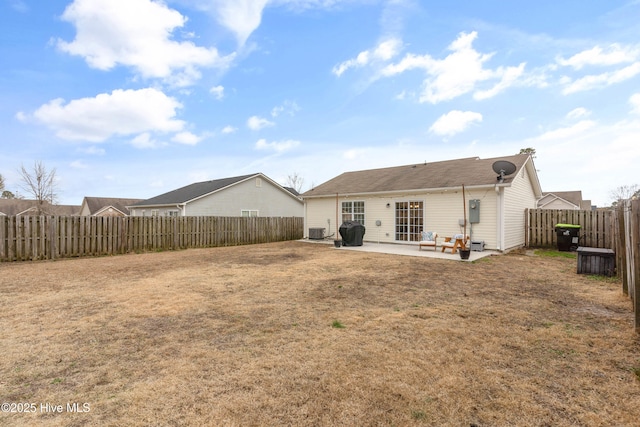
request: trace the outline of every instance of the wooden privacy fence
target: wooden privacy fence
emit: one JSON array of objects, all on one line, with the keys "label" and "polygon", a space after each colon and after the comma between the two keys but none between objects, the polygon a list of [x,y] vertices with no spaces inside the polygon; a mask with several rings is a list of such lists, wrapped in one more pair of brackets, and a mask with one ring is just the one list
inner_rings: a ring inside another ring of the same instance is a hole
[{"label": "wooden privacy fence", "polygon": [[533,247],[557,247],[557,238],[555,230],[555,224],[573,224],[582,226],[579,233],[579,245],[588,247],[614,249],[615,241],[614,210],[598,210],[594,211],[584,210],[533,209],[526,209],[526,228],[525,232],[526,246]]},{"label": "wooden privacy fence", "polygon": [[628,200],[621,201],[615,211],[615,217],[616,239],[615,246],[617,273],[622,279],[622,287],[623,293],[631,298],[633,303],[635,322],[635,328],[636,332],[640,333],[640,287],[637,282],[640,277],[640,200]]},{"label": "wooden privacy fence", "polygon": [[303,237],[303,217],[278,218],[274,217],[104,217],[69,216],[0,216],[0,261],[18,261],[52,259],[68,257],[121,254],[135,252],[238,245],[264,243],[299,239]]}]

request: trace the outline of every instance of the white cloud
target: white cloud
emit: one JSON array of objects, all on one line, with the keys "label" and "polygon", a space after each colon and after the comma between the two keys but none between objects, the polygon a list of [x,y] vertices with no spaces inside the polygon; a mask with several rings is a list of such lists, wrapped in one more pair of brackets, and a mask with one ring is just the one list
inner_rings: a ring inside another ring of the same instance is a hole
[{"label": "white cloud", "polygon": [[295,140],[288,140],[276,142],[268,142],[264,139],[261,139],[256,142],[255,147],[258,150],[268,150],[275,151],[279,153],[283,152],[288,151],[300,145],[300,142]]},{"label": "white cloud", "polygon": [[204,138],[194,134],[190,132],[184,131],[186,132],[180,132],[173,136],[171,140],[178,143],[186,145],[196,145]]},{"label": "white cloud", "polygon": [[462,33],[447,48],[453,52],[440,61],[427,54],[423,55],[407,54],[398,64],[390,64],[382,70],[382,76],[388,77],[414,69],[424,69],[428,76],[423,83],[424,89],[419,98],[420,102],[429,102],[433,104],[453,99],[464,94],[474,91],[479,83],[492,80],[500,80],[489,90],[477,90],[474,96],[477,99],[486,99],[494,96],[515,84],[523,73],[525,64],[521,64],[516,67],[500,67],[494,70],[484,68],[484,64],[492,58],[494,54],[482,54],[473,49],[472,45],[477,36],[477,32]]},{"label": "white cloud", "polygon": [[92,142],[101,142],[115,135],[132,135],[144,132],[180,132],[185,125],[184,121],[175,119],[176,112],[182,105],[177,100],[152,87],[138,90],[115,90],[110,94],[100,94],[93,98],[84,98],[71,101],[65,105],[63,99],[55,99],[37,109],[33,114],[35,118],[55,131],[58,137],[68,140],[82,140]]},{"label": "white cloud", "polygon": [[183,27],[187,19],[176,10],[168,8],[164,3],[148,0],[76,0],[63,11],[62,19],[73,24],[76,28],[76,38],[71,42],[58,40],[57,45],[62,51],[83,57],[90,67],[108,71],[118,65],[132,67],[145,78],[161,78],[177,86],[187,86],[201,77],[197,67],[226,67],[233,57],[221,58],[215,48],[198,47],[191,41],[172,41],[171,36],[175,29]]},{"label": "white cloud", "polygon": [[373,62],[382,62],[390,60],[397,55],[402,46],[402,41],[396,38],[391,38],[380,43],[372,50],[368,50],[361,52],[354,58],[343,62],[333,67],[332,72],[339,77],[346,71],[351,68],[355,68],[368,65]]},{"label": "white cloud", "polygon": [[266,127],[270,127],[275,125],[275,123],[268,120],[264,118],[262,118],[258,116],[251,116],[247,121],[247,126],[252,130],[259,130]]},{"label": "white cloud", "polygon": [[578,92],[601,88],[616,84],[632,78],[640,74],[640,62],[636,62],[621,69],[615,71],[603,73],[596,75],[590,75],[579,78],[574,81],[565,78],[562,82],[567,86],[563,89],[562,93],[566,95]]},{"label": "white cloud", "polygon": [[479,100],[488,99],[493,97],[504,91],[513,85],[524,73],[525,64],[523,63],[516,67],[505,67],[507,68],[499,67],[496,71],[496,76],[501,76],[501,80],[492,88],[487,90],[479,90],[474,93],[474,99]]},{"label": "white cloud", "polygon": [[367,151],[368,150],[362,149],[351,149],[347,150],[342,153],[342,157],[347,160],[352,160],[364,157]]},{"label": "white cloud", "polygon": [[639,115],[640,115],[640,93],[635,93],[637,94],[634,94],[630,97],[629,102],[631,104],[632,108],[632,113]]},{"label": "white cloud", "polygon": [[483,118],[481,114],[476,112],[452,110],[448,113],[443,115],[437,119],[429,129],[432,132],[438,135],[451,136],[464,131],[474,123],[482,122]]},{"label": "white cloud", "polygon": [[563,66],[568,66],[578,70],[582,69],[585,66],[609,66],[627,63],[631,63],[637,60],[640,56],[640,48],[623,47],[618,44],[612,44],[606,50],[597,45],[591,49],[583,51],[566,59],[558,58],[557,63]]},{"label": "white cloud", "polygon": [[162,144],[153,138],[150,133],[146,132],[137,136],[130,141],[133,146],[140,149],[154,148],[158,147]]},{"label": "white cloud", "polygon": [[220,24],[234,33],[239,45],[244,45],[249,36],[260,26],[263,11],[269,0],[219,0],[214,3],[216,16]]},{"label": "white cloud", "polygon": [[577,119],[587,117],[592,113],[590,111],[582,107],[579,107],[569,112],[566,117],[569,119]]},{"label": "white cloud", "polygon": [[70,167],[74,169],[87,169],[88,167],[89,166],[85,163],[79,160],[77,160],[70,163]]},{"label": "white cloud", "polygon": [[589,120],[582,120],[574,125],[549,131],[535,138],[535,140],[542,141],[550,141],[563,142],[569,139],[574,138],[579,135],[583,135],[587,131],[595,127],[597,122]]},{"label": "white cloud", "polygon": [[[602,206],[610,201],[608,195],[611,190],[623,184],[637,182],[636,165],[640,163],[640,148],[637,143],[640,138],[640,120],[624,120],[614,123],[597,123],[593,121],[582,121],[572,126],[559,128],[542,134],[538,137],[522,141],[519,146],[537,147],[536,167],[540,172],[541,185],[545,191],[552,191],[559,188],[569,190],[582,190],[585,197],[593,200],[595,204]],[[590,180],[584,177],[598,177]],[[571,173],[562,173],[562,171],[571,171]]]},{"label": "white cloud", "polygon": [[271,112],[271,116],[275,118],[284,113],[291,116],[295,115],[296,112],[300,110],[300,108],[295,101],[283,101],[285,102],[281,105],[274,107]]},{"label": "white cloud", "polygon": [[82,147],[77,151],[79,151],[86,154],[93,155],[98,155],[100,156],[105,154],[106,152],[107,151],[102,148],[100,148],[93,146],[89,147]]},{"label": "white cloud", "polygon": [[28,115],[21,111],[20,111],[15,114],[15,118],[19,121],[23,123],[26,123],[28,120]]},{"label": "white cloud", "polygon": [[228,134],[235,133],[237,130],[238,129],[230,125],[228,125],[224,127],[221,132],[224,134]]},{"label": "white cloud", "polygon": [[220,85],[214,87],[212,87],[209,92],[215,96],[217,98],[215,99],[221,100],[224,96],[224,87]]}]

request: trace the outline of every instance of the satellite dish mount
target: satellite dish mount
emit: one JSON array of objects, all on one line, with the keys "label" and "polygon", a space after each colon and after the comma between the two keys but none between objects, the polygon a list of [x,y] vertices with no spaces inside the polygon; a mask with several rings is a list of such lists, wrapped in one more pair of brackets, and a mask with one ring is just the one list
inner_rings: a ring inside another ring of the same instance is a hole
[{"label": "satellite dish mount", "polygon": [[493,163],[492,167],[494,172],[498,174],[497,181],[500,183],[504,182],[504,177],[513,174],[516,170],[516,166],[512,162],[504,160],[498,160]]}]

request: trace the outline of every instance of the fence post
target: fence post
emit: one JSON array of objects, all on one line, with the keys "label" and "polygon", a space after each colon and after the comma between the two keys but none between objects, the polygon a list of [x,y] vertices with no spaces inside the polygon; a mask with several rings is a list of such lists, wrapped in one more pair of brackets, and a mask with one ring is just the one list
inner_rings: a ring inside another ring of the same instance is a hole
[{"label": "fence post", "polygon": [[52,216],[53,217],[49,217],[49,232],[50,254],[50,259],[57,259],[57,224],[56,217]]},{"label": "fence post", "polygon": [[6,259],[6,234],[5,230],[6,230],[7,217],[3,215],[1,216],[0,217],[0,261],[5,261]]},{"label": "fence post", "polygon": [[630,200],[630,213],[631,225],[630,246],[632,258],[631,260],[632,270],[631,278],[632,282],[630,287],[631,297],[633,301],[634,313],[634,328],[636,333],[640,333],[640,286],[638,286],[637,280],[640,276],[640,200]]}]

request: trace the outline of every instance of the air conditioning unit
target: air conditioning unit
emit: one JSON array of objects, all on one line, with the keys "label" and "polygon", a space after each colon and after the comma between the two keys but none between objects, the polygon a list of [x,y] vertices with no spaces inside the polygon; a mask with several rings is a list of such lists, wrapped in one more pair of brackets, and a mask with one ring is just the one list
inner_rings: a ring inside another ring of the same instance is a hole
[{"label": "air conditioning unit", "polygon": [[309,228],[309,239],[314,240],[323,240],[324,238],[325,228]]}]

